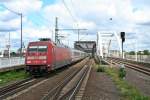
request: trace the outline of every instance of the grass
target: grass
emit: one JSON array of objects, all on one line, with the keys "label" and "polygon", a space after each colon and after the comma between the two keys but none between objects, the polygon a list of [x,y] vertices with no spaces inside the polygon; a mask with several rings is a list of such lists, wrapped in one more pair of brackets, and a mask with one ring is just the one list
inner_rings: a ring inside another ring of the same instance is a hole
[{"label": "grass", "polygon": [[9,83],[10,82],[19,80],[24,79],[28,77],[29,77],[29,73],[28,75],[24,70],[15,71],[14,69],[14,71],[4,72],[5,73],[0,73],[0,86],[3,86]]},{"label": "grass", "polygon": [[118,70],[114,68],[107,67],[106,66],[105,71],[109,76],[111,76],[117,87],[120,91],[122,96],[122,100],[150,100],[150,97],[145,96],[140,93],[141,92],[137,90],[136,87],[135,87],[131,85],[121,78],[119,76],[119,71]]}]

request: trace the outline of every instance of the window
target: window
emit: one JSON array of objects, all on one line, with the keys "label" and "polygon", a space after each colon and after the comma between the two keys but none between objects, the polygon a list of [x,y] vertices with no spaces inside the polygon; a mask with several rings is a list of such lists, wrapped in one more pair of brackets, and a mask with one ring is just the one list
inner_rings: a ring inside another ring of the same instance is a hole
[{"label": "window", "polygon": [[28,52],[47,52],[47,46],[29,46]]},{"label": "window", "polygon": [[28,51],[29,52],[37,52],[38,46],[29,46]]},{"label": "window", "polygon": [[39,46],[38,48],[38,52],[47,52],[47,46]]}]

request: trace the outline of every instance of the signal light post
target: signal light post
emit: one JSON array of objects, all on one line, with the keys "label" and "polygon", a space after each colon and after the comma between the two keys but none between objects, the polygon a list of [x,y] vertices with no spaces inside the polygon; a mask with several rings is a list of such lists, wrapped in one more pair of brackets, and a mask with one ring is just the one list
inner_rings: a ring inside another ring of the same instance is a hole
[{"label": "signal light post", "polygon": [[[125,79],[126,75],[125,65],[122,63],[120,66],[119,73],[119,77],[123,79]],[[122,41],[122,60],[124,58],[123,53],[123,44],[125,41],[125,32],[120,32],[120,34]]]},{"label": "signal light post", "polygon": [[125,32],[121,32],[120,34],[122,41],[122,58],[124,58],[123,55],[123,44],[125,41]]}]

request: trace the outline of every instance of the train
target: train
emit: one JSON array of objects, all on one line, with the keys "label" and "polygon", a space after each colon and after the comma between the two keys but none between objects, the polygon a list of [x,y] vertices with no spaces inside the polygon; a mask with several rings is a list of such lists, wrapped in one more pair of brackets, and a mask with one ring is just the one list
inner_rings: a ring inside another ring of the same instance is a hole
[{"label": "train", "polygon": [[83,59],[88,56],[85,52],[73,49],[70,48],[66,46],[61,44],[57,44],[52,41],[49,39],[45,40],[42,40],[33,42],[29,42],[27,49],[26,55],[25,58],[26,71],[33,75],[38,75],[50,72],[51,71],[65,66],[66,65],[76,62],[82,59]]}]

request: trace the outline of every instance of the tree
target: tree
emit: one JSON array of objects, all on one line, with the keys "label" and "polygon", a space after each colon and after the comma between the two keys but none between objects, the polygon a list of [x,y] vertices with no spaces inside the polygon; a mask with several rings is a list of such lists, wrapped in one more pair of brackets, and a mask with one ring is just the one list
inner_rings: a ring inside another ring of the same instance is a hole
[{"label": "tree", "polygon": [[144,50],[143,53],[145,55],[149,55],[150,54],[149,50]]},{"label": "tree", "polygon": [[130,55],[135,55],[135,52],[134,51],[130,51],[129,54]]},{"label": "tree", "polygon": [[138,51],[137,54],[140,55],[142,54],[142,51]]},{"label": "tree", "polygon": [[11,56],[15,56],[18,55],[14,52],[11,52],[10,54]]}]

